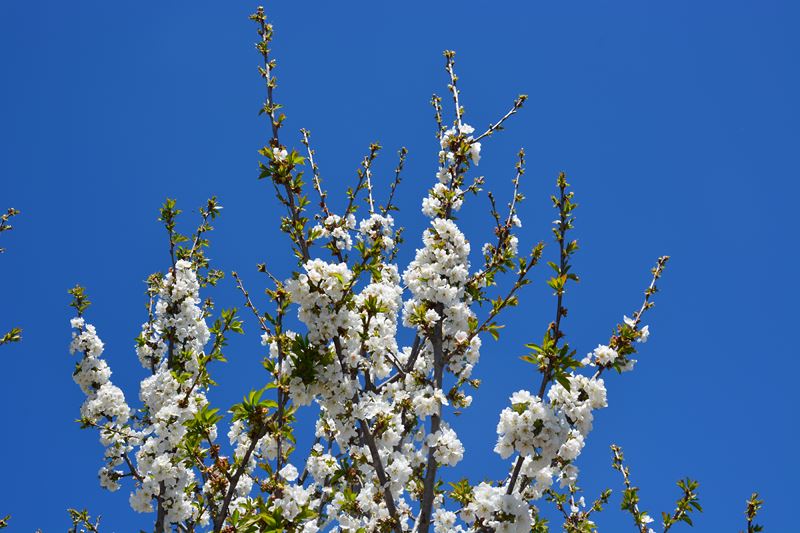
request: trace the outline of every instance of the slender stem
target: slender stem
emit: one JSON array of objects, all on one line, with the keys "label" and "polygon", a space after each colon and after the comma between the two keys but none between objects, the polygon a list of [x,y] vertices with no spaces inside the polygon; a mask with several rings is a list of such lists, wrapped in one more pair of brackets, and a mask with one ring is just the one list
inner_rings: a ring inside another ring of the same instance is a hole
[{"label": "slender stem", "polygon": [[518,156],[518,161],[516,167],[516,173],[512,182],[514,186],[512,200],[509,205],[509,211],[504,225],[500,225],[499,214],[497,211],[493,195],[489,192],[487,195],[491,204],[491,213],[496,223],[496,227],[497,243],[494,248],[494,253],[483,269],[474,275],[467,281],[467,285],[475,286],[489,274],[495,271],[504,261],[505,252],[508,246],[508,241],[507,237],[510,232],[513,225],[513,217],[516,212],[516,203],[519,196],[519,186],[521,179],[525,172],[524,165],[524,150],[520,149]]},{"label": "slender stem", "polygon": [[497,122],[489,126],[489,128],[483,133],[474,139],[473,142],[477,142],[486,137],[492,135],[496,131],[502,128],[502,124],[519,110],[527,99],[527,95],[520,95],[515,101],[513,107]]},{"label": "slender stem", "polygon": [[402,147],[398,153],[399,157],[398,165],[395,169],[395,177],[390,188],[390,192],[386,206],[382,209],[384,217],[392,210],[393,206],[392,204],[396,189],[401,181],[401,175],[405,162],[408,151],[405,147]]},{"label": "slender stem", "polygon": [[652,270],[653,276],[649,285],[645,292],[645,297],[641,307],[634,315],[633,318],[634,322],[632,326],[635,330],[641,320],[643,313],[653,305],[650,301],[651,297],[657,291],[656,284],[658,280],[661,276],[666,265],[670,258],[670,256],[662,256],[658,258],[656,266]]},{"label": "slender stem", "polygon": [[[283,363],[285,356],[281,340],[283,332],[282,322],[283,316],[283,312],[279,311],[277,319],[276,330],[279,336],[276,342],[278,347],[277,382],[277,396],[278,401],[277,418],[278,429],[276,437],[277,456],[276,457],[276,471],[280,471],[283,466],[283,452],[282,448],[283,444],[283,436],[284,414],[285,404],[288,400],[288,395],[283,391],[282,374]],[[279,310],[283,309],[282,302],[278,300],[278,306]]]},{"label": "slender stem", "polygon": [[371,168],[369,166],[365,168],[366,179],[366,183],[368,194],[369,213],[374,215],[375,210],[374,206]]},{"label": "slender stem", "polygon": [[458,78],[454,70],[454,63],[455,51],[445,51],[444,54],[446,58],[446,69],[450,77],[450,83],[448,86],[452,95],[455,107],[456,117],[456,124],[459,130],[462,124],[462,109],[459,102],[459,91],[457,85]]},{"label": "slender stem", "polygon": [[141,482],[145,479],[140,475],[127,454],[126,452],[122,457],[129,468],[132,476]]},{"label": "slender stem", "polygon": [[[568,258],[565,247],[565,235],[570,226],[568,220],[568,214],[565,210],[566,192],[566,180],[559,179],[560,196],[558,205],[559,211],[558,229],[556,235],[559,246],[559,275],[565,274]],[[563,296],[564,292],[563,288],[557,292],[556,316],[554,321],[548,328],[548,332],[552,332],[552,337],[554,344],[554,352],[558,347],[558,342],[563,336],[560,327],[561,318],[567,314],[563,306]],[[524,462],[524,456],[519,455],[507,488],[507,494],[513,494],[519,473]],[[539,399],[543,398],[548,384],[551,378],[552,363],[548,360],[547,365],[542,373],[542,378],[538,393]]]},{"label": "slender stem", "polygon": [[475,330],[468,338],[468,341],[477,335],[507,306],[514,296],[517,291],[523,286],[523,282],[532,268],[537,264],[540,256],[541,246],[541,242],[534,250],[525,268],[520,270],[517,279],[507,294],[499,304],[495,306],[483,322]]},{"label": "slender stem", "polygon": [[302,128],[301,133],[303,137],[302,141],[301,141],[306,148],[309,161],[312,170],[313,180],[312,178],[313,185],[320,198],[320,206],[326,217],[332,216],[327,204],[327,192],[323,191],[318,167],[314,159],[315,152],[310,145],[310,132]]},{"label": "slender stem", "polygon": [[250,443],[241,460],[242,461],[229,481],[229,485],[218,514],[214,519],[214,533],[218,533],[221,531],[228,514],[228,510],[240,478],[244,473],[253,452],[259,440],[266,434],[267,428],[266,422],[262,429],[253,436]]},{"label": "slender stem", "polygon": [[376,390],[378,391],[401,378],[406,374],[412,371],[418,357],[421,351],[422,345],[422,340],[418,333],[414,341],[410,355],[406,363],[402,373],[398,372],[377,386]]},{"label": "slender stem", "polygon": [[436,136],[438,140],[442,140],[441,139],[445,130],[443,124],[442,115],[441,98],[435,94],[433,94],[430,103],[434,107],[435,113],[435,117],[437,128]]},{"label": "slender stem", "polygon": [[[263,8],[259,7],[256,18],[259,24],[259,34],[261,38],[259,49],[263,58],[263,66],[260,70],[266,86],[266,100],[264,109],[270,119],[272,132],[271,145],[276,148],[280,146],[279,134],[282,118],[276,118],[275,111],[280,107],[275,104],[273,93],[276,85],[272,72],[275,67],[275,62],[269,58],[269,45],[272,35],[272,25],[267,23],[263,12]],[[307,261],[310,257],[308,244],[302,231],[297,231],[301,218],[300,214],[302,209],[297,205],[293,188],[287,179],[283,184],[286,195],[287,206],[293,223],[293,228],[292,232],[300,249],[302,260]]]},{"label": "slender stem", "polygon": [[[626,491],[631,491],[632,485],[630,481],[628,467],[624,466],[622,452],[618,446],[612,445],[612,449],[614,456],[614,467],[622,473],[624,480]],[[635,521],[638,530],[642,533],[647,533],[647,527],[642,520],[642,516],[637,503],[633,503],[628,509]]]},{"label": "slender stem", "polygon": [[389,481],[384,469],[382,461],[373,436],[370,431],[368,423],[364,420],[360,419],[359,424],[361,434],[367,445],[371,455],[373,467],[383,490],[384,501],[392,521],[392,529],[397,533],[402,533],[397,510],[389,485]]},{"label": "slender stem", "polygon": [[202,222],[198,227],[197,231],[196,231],[192,246],[189,253],[189,258],[192,257],[200,241],[202,235],[207,229],[206,225],[208,218],[211,214],[211,210],[205,210],[201,209]]},{"label": "slender stem", "polygon": [[[438,465],[434,456],[435,448],[429,445],[426,470],[418,531],[422,533],[428,533],[430,526],[435,484]],[[433,347],[434,363],[434,386],[436,390],[441,389],[443,380],[444,359],[443,346],[443,330],[444,312],[443,305],[440,303],[435,305],[435,310],[440,317],[435,326],[431,341]],[[431,417],[430,435],[434,435],[440,430],[442,405],[437,402],[436,411]]]},{"label": "slender stem", "polygon": [[266,334],[272,335],[271,330],[267,324],[265,319],[259,312],[252,302],[248,292],[245,288],[237,272],[233,271],[232,275],[236,281],[237,286],[242,293],[245,299],[245,306],[252,311],[259,322],[261,328]]},{"label": "slender stem", "polygon": [[[304,485],[306,479],[309,473],[308,468],[308,464],[306,464],[302,473],[299,477],[297,482],[298,486]],[[316,437],[311,447],[312,449],[321,442],[321,437]],[[309,457],[311,456],[311,450],[306,456]]]}]

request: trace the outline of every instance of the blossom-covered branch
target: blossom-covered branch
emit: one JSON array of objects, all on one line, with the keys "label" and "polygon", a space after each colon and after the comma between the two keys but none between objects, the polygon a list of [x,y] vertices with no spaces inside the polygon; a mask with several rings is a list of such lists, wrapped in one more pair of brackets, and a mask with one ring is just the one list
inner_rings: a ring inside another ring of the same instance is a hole
[{"label": "blossom-covered branch", "polygon": [[[467,452],[450,420],[469,405],[481,382],[473,377],[486,335],[498,340],[506,313],[518,305],[531,273],[548,251],[541,242],[520,252],[525,151],[519,150],[511,180],[514,191],[503,209],[492,191],[485,191],[495,235],[481,247],[478,267],[472,268],[472,244],[456,219],[465,202],[484,194],[485,177],[473,175],[486,141],[523,107],[526,96],[516,97],[510,110],[479,136],[468,122],[452,50],[443,54],[453,110],[445,110],[438,95],[433,97],[438,157],[420,212],[428,219],[411,262],[403,266],[396,262],[402,239],[397,194],[408,152],[402,147],[388,190],[380,191],[380,143],[371,143],[341,204],[329,199],[308,130],[300,130],[301,155],[282,130],[286,117],[276,99],[276,62],[270,50],[275,30],[261,7],[250,17],[256,24],[266,95],[259,112],[269,120],[268,140],[260,150],[259,174],[282,207],[280,225],[298,262],[289,273],[270,272],[264,262],[256,270],[267,275],[266,300],[249,291],[238,273],[232,272],[234,283],[255,320],[264,373],[236,405],[215,406],[209,398],[216,364],[225,362],[229,335],[245,331],[235,309],[216,310],[208,293],[224,279],[209,258],[211,224],[223,209],[213,196],[200,210],[200,224],[184,235],[178,202],[168,198],[159,212],[168,236],[168,253],[146,285],[147,312],[134,348],[143,368],[138,405],[129,404],[123,391],[112,383],[98,331],[85,318],[89,302],[82,287],[73,288],[72,353],[78,357],[73,378],[87,396],[81,411],[81,426],[98,430],[105,452],[100,484],[111,491],[130,486],[129,504],[138,512],[153,514],[154,531],[407,532],[543,532],[549,530],[536,505],[553,503],[569,532],[594,531],[593,515],[607,504],[612,492],[604,490],[588,508],[580,492],[576,462],[591,431],[596,410],[608,406],[604,370],[631,371],[637,344],[646,342],[650,330],[642,322],[668,258],[660,257],[641,307],[615,327],[610,340],[579,360],[565,337],[566,293],[578,280],[570,260],[579,247],[573,236],[575,201],[564,174],[558,175],[553,203],[558,214],[552,229],[556,244],[549,285],[555,294],[555,316],[524,358],[541,375],[538,389],[515,391],[498,419],[495,452],[511,462],[505,479],[454,483],[450,492],[442,489],[443,471],[461,463]],[[687,480],[674,512],[663,515],[665,530],[697,510],[695,483]],[[305,456],[297,450],[296,427],[303,408],[315,414],[313,443]],[[620,453],[619,465],[626,482],[625,504],[643,533],[649,515],[639,511]],[[75,512],[72,523],[95,527],[85,512]]]}]

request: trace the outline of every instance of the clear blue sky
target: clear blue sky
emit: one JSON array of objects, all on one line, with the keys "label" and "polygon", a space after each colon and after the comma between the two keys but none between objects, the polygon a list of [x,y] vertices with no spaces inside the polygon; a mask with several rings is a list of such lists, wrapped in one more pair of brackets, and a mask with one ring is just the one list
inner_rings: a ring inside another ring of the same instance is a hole
[{"label": "clear blue sky", "polygon": [[[695,521],[699,531],[734,531],[741,527],[744,499],[755,489],[767,500],[762,519],[770,531],[788,531],[794,521],[798,427],[796,385],[799,368],[796,340],[798,193],[800,11],[795,1],[592,1],[560,2],[276,2],[266,5],[277,30],[274,51],[279,61],[277,97],[288,113],[286,140],[302,126],[311,129],[323,175],[333,192],[345,189],[370,141],[379,140],[386,149],[376,168],[386,183],[400,145],[410,148],[406,179],[399,191],[408,240],[403,263],[419,243],[419,196],[434,178],[436,151],[429,95],[446,92],[441,50],[456,49],[467,120],[479,128],[502,114],[520,92],[531,95],[528,104],[503,133],[486,142],[479,170],[501,198],[508,194],[515,152],[522,145],[528,150],[523,245],[549,238],[550,194],[558,170],[567,171],[580,203],[576,234],[583,246],[575,261],[583,281],[568,294],[566,332],[581,354],[607,339],[614,322],[638,306],[650,267],[661,253],[673,255],[650,321],[652,334],[635,373],[608,378],[610,408],[601,412],[580,463],[588,500],[605,487],[621,487],[607,448],[613,442],[623,445],[647,510],[668,510],[677,494],[676,479],[688,475],[699,478],[705,513]],[[95,304],[88,313],[104,340],[115,380],[133,401],[142,374],[132,343],[145,316],[142,279],[168,264],[163,229],[156,221],[158,205],[169,195],[190,212],[215,193],[225,207],[210,253],[219,269],[239,271],[254,294],[265,287],[254,266],[263,260],[283,276],[288,272],[287,245],[276,227],[279,212],[268,183],[256,181],[256,149],[267,140],[266,124],[256,116],[262,94],[247,2],[5,2],[0,3],[0,206],[22,209],[15,232],[2,235],[0,327],[23,326],[24,342],[0,349],[3,482],[0,488],[0,514],[13,513],[12,531],[63,531],[69,506],[86,506],[117,533],[152,527],[150,519],[128,509],[127,492],[101,492],[96,479],[102,451],[96,434],[74,424],[83,395],[70,378],[68,287],[85,284]],[[532,368],[518,360],[523,344],[539,338],[554,311],[541,268],[497,344],[487,339],[477,375],[485,382],[474,404],[456,423],[469,453],[460,471],[475,481],[504,475],[507,464],[491,453],[497,416],[512,391],[536,386]],[[267,377],[259,370],[262,351],[249,316],[249,336],[233,341],[213,399],[226,407]],[[468,205],[462,221],[478,250],[488,221],[485,199]],[[598,521],[605,532],[632,530],[615,497]],[[229,278],[213,293],[221,307],[241,304]]]}]

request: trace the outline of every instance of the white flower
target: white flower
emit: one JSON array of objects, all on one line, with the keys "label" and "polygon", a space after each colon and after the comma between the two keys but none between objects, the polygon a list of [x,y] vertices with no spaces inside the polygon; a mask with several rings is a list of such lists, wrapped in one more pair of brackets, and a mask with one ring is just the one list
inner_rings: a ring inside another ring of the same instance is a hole
[{"label": "white flower", "polygon": [[298,478],[298,471],[296,467],[292,464],[288,464],[279,471],[279,475],[287,481],[292,482]]},{"label": "white flower", "polygon": [[618,358],[618,353],[613,349],[608,346],[604,345],[598,345],[592,353],[597,364],[603,366],[611,364]]},{"label": "white flower", "polygon": [[438,463],[450,466],[454,466],[463,459],[464,448],[454,431],[450,427],[446,427],[439,430],[437,433],[429,435],[427,439],[428,447],[435,448],[434,457]]},{"label": "white flower", "polygon": [[649,329],[649,325],[645,325],[640,331],[639,337],[637,341],[642,343],[646,343],[649,337],[650,333]]},{"label": "white flower", "polygon": [[472,142],[470,145],[470,156],[474,164],[478,165],[480,160],[481,142]]},{"label": "white flower", "polygon": [[433,326],[439,321],[440,317],[438,313],[434,309],[430,309],[426,311],[424,317],[425,321],[429,326]]},{"label": "white flower", "polygon": [[288,153],[286,149],[280,148],[273,148],[272,151],[273,155],[273,159],[280,162],[285,161],[288,155]]},{"label": "white flower", "polygon": [[475,131],[473,126],[464,123],[463,122],[459,128],[460,133],[465,136],[469,136],[470,135]]}]

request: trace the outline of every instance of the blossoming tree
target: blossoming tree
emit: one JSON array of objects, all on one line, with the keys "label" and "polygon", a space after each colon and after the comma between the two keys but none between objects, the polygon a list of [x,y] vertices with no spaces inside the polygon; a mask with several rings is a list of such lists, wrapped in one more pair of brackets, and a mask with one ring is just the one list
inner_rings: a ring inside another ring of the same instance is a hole
[{"label": "blossoming tree", "polygon": [[[260,112],[268,118],[272,137],[261,151],[260,178],[270,182],[285,213],[279,221],[297,259],[297,270],[285,281],[258,266],[271,279],[270,312],[261,312],[235,271],[232,275],[268,353],[262,361],[269,383],[234,406],[213,406],[207,396],[230,335],[244,330],[235,308],[217,313],[203,291],[224,277],[209,264],[207,236],[222,208],[214,197],[200,210],[199,226],[186,236],[179,231],[179,209],[168,199],[159,213],[169,238],[169,266],[148,278],[149,311],[135,346],[144,371],[136,407],[112,381],[98,332],[87,320],[89,301],[83,287],[71,289],[76,317],[70,351],[78,357],[73,378],[87,396],[80,415],[81,426],[98,430],[105,453],[98,479],[111,492],[125,487],[133,510],[151,514],[155,531],[426,532],[544,532],[549,527],[539,508],[553,505],[568,532],[595,531],[594,516],[609,501],[610,489],[587,505],[579,493],[577,460],[591,431],[594,411],[608,406],[603,374],[633,370],[637,348],[649,338],[644,320],[669,257],[658,258],[642,301],[589,355],[580,358],[563,333],[566,288],[579,280],[570,262],[579,245],[571,236],[576,205],[565,175],[558,176],[552,201],[555,209],[550,285],[555,295],[553,318],[523,358],[542,375],[538,389],[515,391],[498,419],[496,452],[509,463],[506,478],[474,484],[466,479],[445,488],[440,480],[442,469],[457,467],[466,451],[448,420],[456,410],[468,408],[479,383],[472,378],[485,335],[497,337],[502,313],[518,304],[519,294],[546,251],[541,243],[529,251],[518,250],[520,187],[525,168],[524,151],[518,154],[511,198],[503,208],[489,192],[495,239],[482,246],[478,266],[470,263],[471,244],[453,218],[467,199],[484,193],[482,177],[470,178],[484,143],[524,106],[525,96],[518,97],[507,113],[480,133],[465,122],[452,51],[444,54],[453,106],[450,120],[439,97],[432,97],[440,159],[421,209],[429,221],[414,259],[402,269],[395,261],[402,239],[394,219],[396,190],[401,181],[406,151],[401,149],[393,183],[383,195],[373,188],[372,165],[382,147],[372,144],[340,213],[330,207],[307,131],[301,130],[301,151],[284,144],[281,130],[285,118],[274,96],[276,63],[269,50],[274,31],[261,8],[250,18],[257,24],[266,100]],[[622,508],[631,514],[637,531],[649,532],[654,519],[639,507],[638,489],[633,486],[620,449],[613,446],[613,466],[623,474]],[[681,480],[676,509],[660,517],[664,532],[699,509],[696,481]],[[294,433],[299,409],[316,407],[315,441],[306,454],[295,449]],[[85,511],[70,510],[75,529],[99,530]],[[398,340],[402,327],[411,330],[414,340],[405,346]],[[754,496],[748,507],[748,529],[760,503]],[[292,314],[297,314],[302,332],[286,327]]]}]

